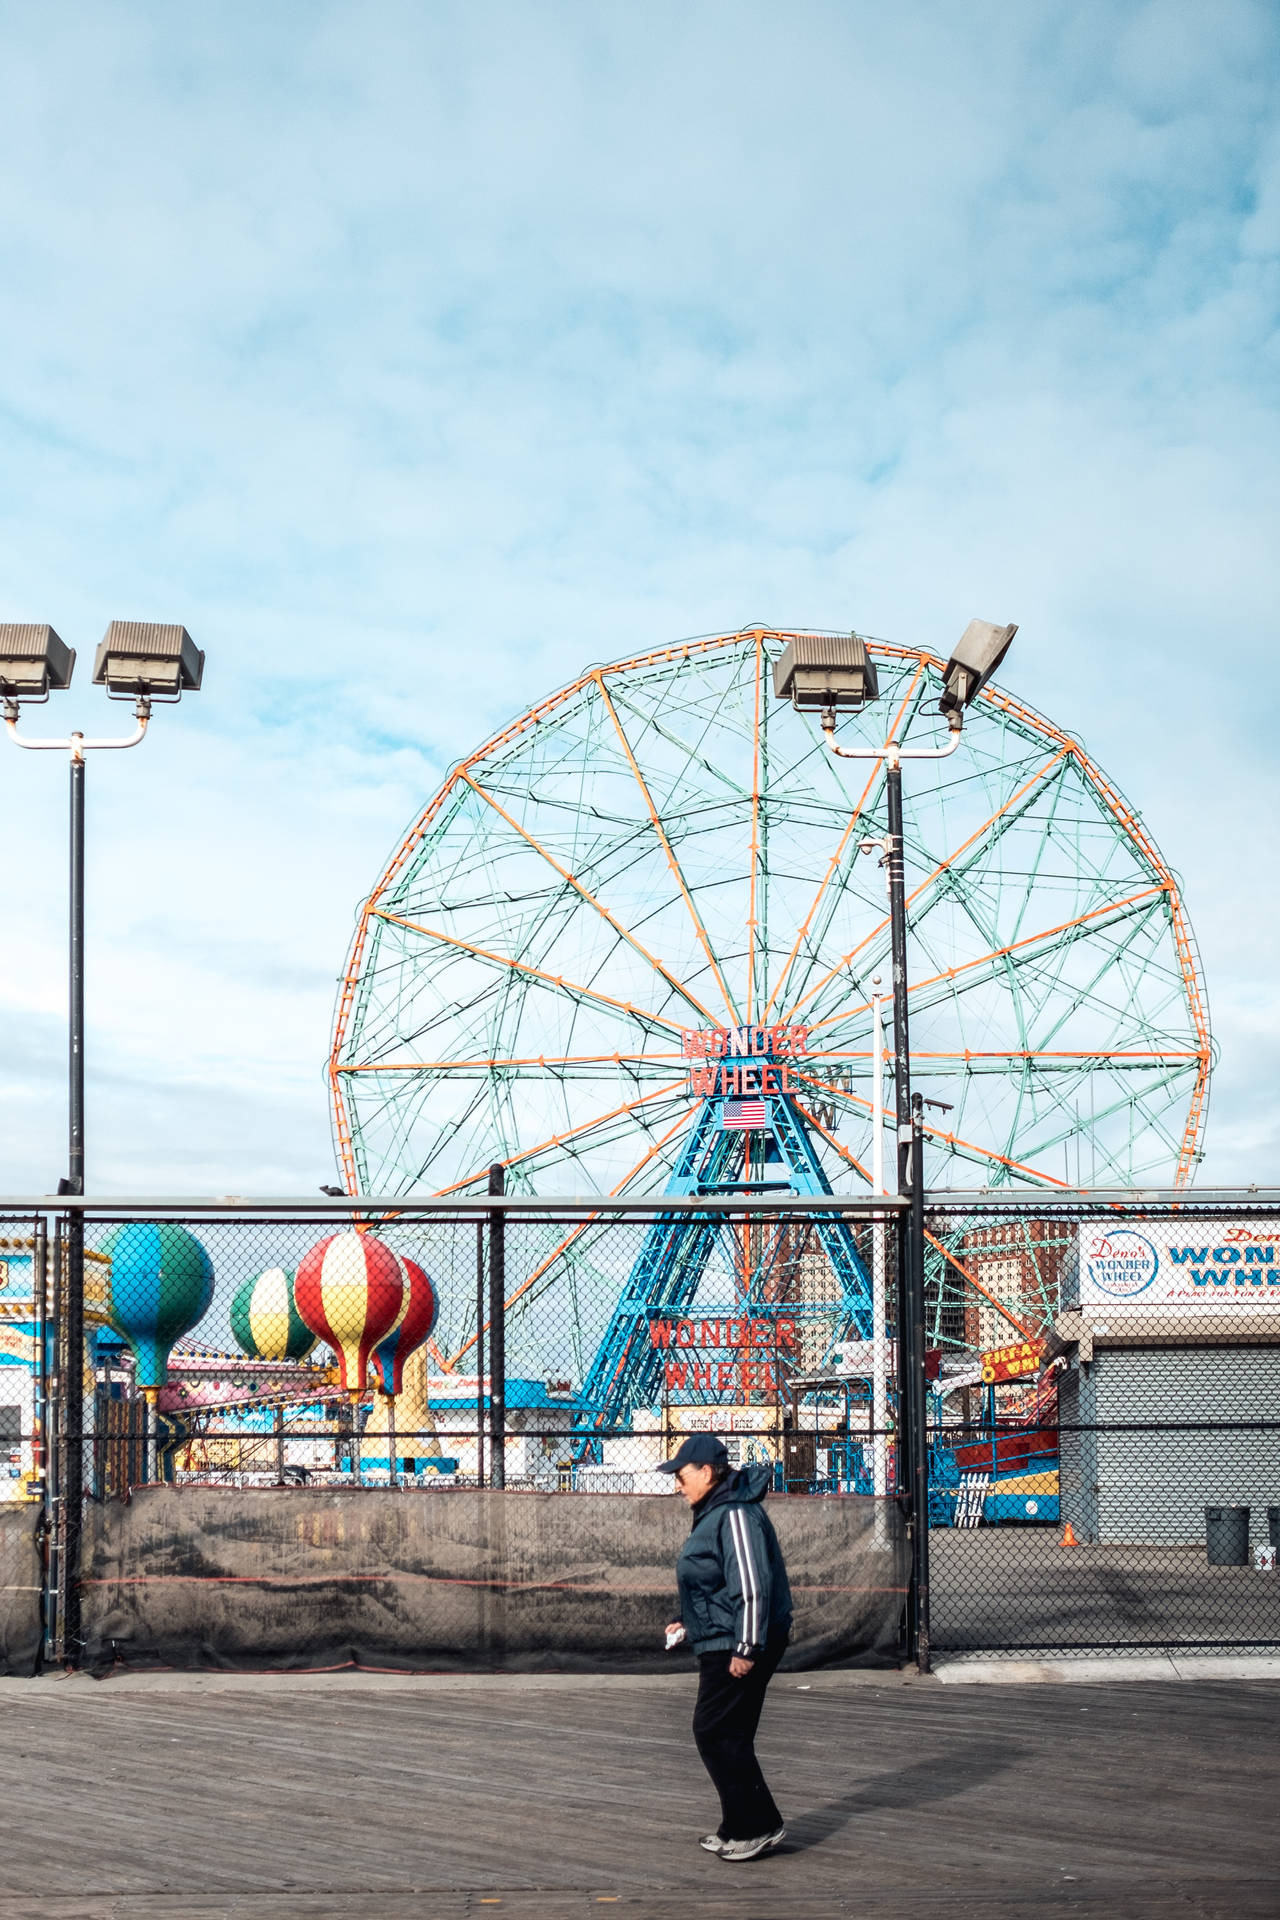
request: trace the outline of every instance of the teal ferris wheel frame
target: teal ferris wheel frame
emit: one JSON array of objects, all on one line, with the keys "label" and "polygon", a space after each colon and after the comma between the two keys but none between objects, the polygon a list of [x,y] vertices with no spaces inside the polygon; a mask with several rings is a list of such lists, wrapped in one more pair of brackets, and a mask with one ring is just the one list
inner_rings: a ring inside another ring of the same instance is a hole
[{"label": "teal ferris wheel frame", "polygon": [[[339,994],[329,1066],[335,1145],[347,1190],[389,1194],[480,1192],[495,1161],[514,1190],[575,1194],[663,1191],[700,1107],[681,1064],[681,1032],[723,1024],[805,1022],[812,1036],[793,1102],[833,1190],[865,1193],[870,1171],[871,982],[887,961],[889,927],[881,871],[858,847],[884,829],[884,773],[827,755],[817,720],[768,699],[771,665],[796,630],[755,628],[690,640],[585,672],[462,760],[419,815],[362,907]],[[1134,809],[1076,739],[993,683],[975,701],[954,757],[915,765],[904,801],[913,1086],[951,1109],[926,1127],[929,1187],[1187,1186],[1199,1159],[1214,1052],[1198,955],[1178,882]],[[844,740],[933,739],[943,663],[930,650],[868,639],[882,699],[846,724]],[[556,1284],[583,1252],[579,1244],[556,1249],[531,1286]]]}]

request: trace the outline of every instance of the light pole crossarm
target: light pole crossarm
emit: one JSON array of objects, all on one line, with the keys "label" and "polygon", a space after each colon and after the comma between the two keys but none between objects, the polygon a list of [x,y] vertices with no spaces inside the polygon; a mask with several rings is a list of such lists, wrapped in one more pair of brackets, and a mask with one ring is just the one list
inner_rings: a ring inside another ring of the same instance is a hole
[{"label": "light pole crossarm", "polygon": [[10,738],[16,746],[28,750],[44,750],[69,751],[73,760],[81,759],[87,750],[121,750],[134,747],[144,739],[150,716],[149,709],[145,712],[139,711],[135,731],[130,736],[115,739],[87,740],[77,732],[64,739],[28,739],[18,733],[18,718],[16,714],[4,714],[5,724]]},{"label": "light pole crossarm", "polygon": [[904,748],[893,741],[877,747],[842,747],[836,741],[833,728],[824,728],[829,749],[839,758],[884,761],[896,765],[905,759],[922,760],[939,760],[949,756],[956,751],[961,743],[961,735],[958,729],[953,731],[947,744],[940,748]]}]

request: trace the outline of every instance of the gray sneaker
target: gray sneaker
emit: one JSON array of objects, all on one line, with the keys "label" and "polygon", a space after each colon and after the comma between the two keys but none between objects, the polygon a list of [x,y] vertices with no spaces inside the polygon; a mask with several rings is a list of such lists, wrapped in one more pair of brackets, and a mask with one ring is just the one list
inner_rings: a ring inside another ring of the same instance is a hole
[{"label": "gray sneaker", "polygon": [[700,1837],[699,1846],[710,1853],[717,1855],[721,1854],[728,1843],[724,1842],[715,1832]]},{"label": "gray sneaker", "polygon": [[754,1859],[777,1847],[785,1837],[785,1827],[781,1827],[772,1833],[747,1840],[732,1840],[718,1843],[717,1851],[722,1859],[734,1861],[746,1861]]}]

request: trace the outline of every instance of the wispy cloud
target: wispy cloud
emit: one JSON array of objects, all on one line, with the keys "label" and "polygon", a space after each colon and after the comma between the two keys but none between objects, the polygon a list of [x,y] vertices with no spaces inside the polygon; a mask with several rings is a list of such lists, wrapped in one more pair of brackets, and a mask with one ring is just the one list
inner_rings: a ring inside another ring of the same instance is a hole
[{"label": "wispy cloud", "polygon": [[[1266,4],[947,5],[715,4],[618,9],[309,4],[188,11],[151,3],[0,9],[10,116],[0,171],[0,541],[6,614],[49,619],[84,649],[114,614],[183,617],[210,654],[207,691],[156,725],[144,750],[91,767],[93,1177],[110,1186],[309,1187],[329,1166],[320,1065],[354,903],[443,769],[503,720],[589,661],[750,618],[840,624],[940,644],[975,610],[1023,622],[1010,684],[1080,734],[1138,805],[1187,884],[1225,1052],[1207,1173],[1277,1179],[1277,1103],[1257,1090],[1256,1043],[1276,1003],[1276,792],[1268,721],[1277,581],[1277,22]],[[56,766],[0,754],[12,934],[3,960],[6,1023],[34,1038],[6,1056],[5,1185],[46,1187],[57,1172],[63,798]],[[104,710],[82,682],[58,718],[103,728]]]}]

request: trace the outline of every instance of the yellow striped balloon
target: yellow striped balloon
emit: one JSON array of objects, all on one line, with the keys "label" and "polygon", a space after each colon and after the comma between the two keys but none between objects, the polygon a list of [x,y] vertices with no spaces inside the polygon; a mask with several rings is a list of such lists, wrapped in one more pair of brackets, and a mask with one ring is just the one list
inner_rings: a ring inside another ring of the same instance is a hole
[{"label": "yellow striped balloon", "polygon": [[294,1294],[295,1272],[274,1266],[246,1280],[234,1295],[229,1316],[233,1334],[241,1348],[249,1357],[272,1362],[299,1361],[305,1358],[316,1344],[316,1337],[298,1314]]}]

